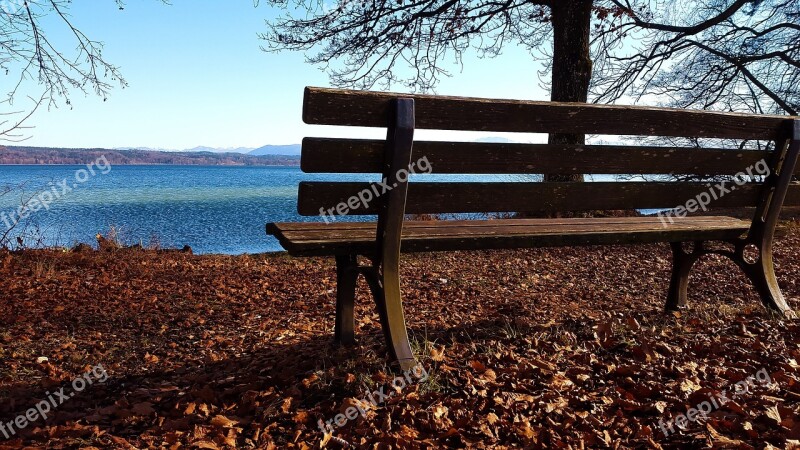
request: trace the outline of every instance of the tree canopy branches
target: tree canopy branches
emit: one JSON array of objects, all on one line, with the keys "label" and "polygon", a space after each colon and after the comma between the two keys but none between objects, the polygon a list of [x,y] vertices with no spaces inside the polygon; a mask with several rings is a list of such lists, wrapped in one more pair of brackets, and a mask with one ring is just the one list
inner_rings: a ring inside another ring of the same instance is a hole
[{"label": "tree canopy branches", "polygon": [[[5,0],[0,3],[0,69],[8,80],[4,84],[7,88],[4,99],[0,98],[0,104],[13,105],[18,93],[29,84],[36,84],[41,89],[35,98],[25,95],[35,103],[32,109],[7,112],[0,111],[4,120],[0,120],[0,140],[18,141],[25,138],[18,131],[27,128],[24,124],[42,104],[56,105],[57,100],[62,99],[69,105],[71,92],[78,91],[87,94],[92,93],[105,98],[115,85],[125,87],[126,83],[117,67],[104,58],[102,43],[89,37],[75,25],[69,11],[73,0]],[[60,37],[51,41],[50,32],[59,27],[68,38]],[[124,0],[113,0],[119,9],[124,9]]]},{"label": "tree canopy branches", "polygon": [[[550,0],[512,0],[473,2],[460,0],[370,1],[341,1],[333,5],[323,0],[303,0],[290,12],[281,19],[269,25],[269,31],[261,36],[266,42],[265,49],[275,51],[286,49],[317,52],[307,58],[309,62],[328,68],[334,84],[370,88],[376,85],[384,87],[397,82],[422,90],[431,89],[446,72],[442,67],[442,60],[449,58],[460,64],[463,53],[471,47],[477,49],[482,55],[495,56],[508,41],[531,43],[530,48],[535,49],[548,40],[550,15],[546,7]],[[403,77],[398,76],[401,67],[412,67],[412,74]],[[286,6],[285,1],[267,1],[273,6]],[[295,11],[303,11],[300,19],[293,16]],[[336,60],[344,61],[342,65],[331,65]]]},{"label": "tree canopy branches", "polygon": [[[34,81],[41,85],[51,101],[63,97],[69,105],[69,95],[72,89],[105,97],[114,84],[126,86],[118,68],[104,59],[102,43],[91,39],[75,26],[68,12],[70,0],[50,0],[28,1],[14,0],[8,2],[0,15],[0,67],[7,77],[14,77],[7,94],[11,102],[24,83]],[[55,42],[48,37],[54,22],[60,24],[71,38],[75,51],[67,51],[63,42]],[[121,0],[115,0],[119,8],[123,7]]]},{"label": "tree canopy branches", "polygon": [[[595,52],[598,69],[592,89],[595,101],[602,102],[616,101],[626,95],[641,96],[655,95],[671,106],[796,115],[800,109],[800,3],[794,0],[739,0],[730,4],[722,0],[709,0],[691,3],[703,6],[688,7],[686,2],[659,3],[657,10],[644,1],[636,7],[614,0],[615,4],[626,8],[625,20],[614,27],[598,32],[595,38]],[[656,24],[643,17],[661,17],[664,23]],[[632,35],[639,39],[628,39]]]},{"label": "tree canopy branches", "polygon": [[[591,54],[593,61],[590,101],[613,102],[626,98],[637,100],[653,95],[661,103],[680,107],[795,114],[800,110],[800,2],[793,0],[678,0],[671,2],[644,0],[594,0],[591,24]],[[261,36],[268,52],[288,49],[306,52],[308,61],[329,71],[333,84],[360,88],[387,87],[396,82],[418,90],[431,90],[446,72],[443,63],[448,59],[460,64],[466,51],[473,50],[482,56],[495,56],[509,43],[521,44],[535,58],[551,64],[553,23],[551,0],[346,0],[335,2],[320,0],[268,0],[267,4],[285,9],[285,15],[268,23],[268,31]]]}]

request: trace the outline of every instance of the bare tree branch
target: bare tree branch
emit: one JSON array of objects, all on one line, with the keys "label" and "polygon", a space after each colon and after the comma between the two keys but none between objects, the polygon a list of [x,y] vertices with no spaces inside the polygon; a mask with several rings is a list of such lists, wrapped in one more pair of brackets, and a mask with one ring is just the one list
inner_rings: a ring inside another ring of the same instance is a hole
[{"label": "bare tree branch", "polygon": [[[307,12],[300,17],[287,14],[268,26],[268,32],[261,35],[267,51],[292,50],[315,53],[307,57],[308,62],[319,65],[330,73],[334,84],[368,88],[378,85],[385,87],[398,82],[417,90],[430,90],[447,73],[441,66],[441,61],[448,59],[460,63],[463,53],[472,48],[483,56],[496,56],[507,42],[516,41],[533,50],[546,43],[550,25],[546,6],[550,0],[507,0],[476,2],[460,0],[420,0],[401,2],[385,0],[369,2],[353,1],[339,1],[329,8],[324,0],[302,0],[295,6]],[[267,2],[271,6],[288,7],[285,1],[274,0]]]},{"label": "bare tree branch", "polygon": [[693,2],[652,3],[642,0],[632,4],[628,1],[611,0],[615,4],[626,8],[625,22],[598,32],[595,38],[596,71],[592,89],[594,101],[604,103],[617,101],[624,97],[639,100],[649,96],[667,106],[797,115],[800,108],[800,3],[795,0],[769,0],[747,1],[705,0]]},{"label": "bare tree branch", "polygon": [[643,20],[637,15],[632,6],[627,0],[624,4],[617,0],[612,0],[615,5],[626,10],[636,26],[643,29],[656,30],[689,35],[694,35],[720,24],[734,16],[738,12],[747,4],[755,4],[760,0],[737,0],[717,15],[691,26],[680,26],[660,23],[656,23]]},{"label": "bare tree branch", "polygon": [[[45,92],[39,99],[29,98],[33,105],[27,112],[23,110],[4,113],[0,113],[0,119],[7,117],[12,119],[0,120],[0,142],[18,143],[26,140],[29,138],[24,135],[22,131],[33,128],[32,126],[27,126],[26,123],[34,114],[48,99]],[[1,103],[8,103],[8,99],[6,101]]]},{"label": "bare tree branch", "polygon": [[[122,77],[118,67],[108,62],[103,55],[103,44],[90,38],[79,29],[68,12],[72,0],[7,0],[0,12],[0,69],[10,81],[4,83],[8,88],[5,99],[0,101],[12,107],[18,93],[29,85],[38,85],[41,89],[41,99],[49,106],[57,106],[60,99],[69,105],[71,92],[93,93],[105,99],[114,86],[124,87],[128,85]],[[50,31],[56,32],[60,26],[71,37],[71,41],[61,38],[57,44],[49,39]],[[18,139],[19,135],[13,132],[14,128],[3,127],[0,131],[0,138]],[[41,106],[42,102],[35,102],[35,106],[16,126],[21,126]],[[114,0],[120,10],[124,8],[123,0]],[[4,115],[13,115],[7,111]],[[74,50],[68,51],[71,46]]]}]

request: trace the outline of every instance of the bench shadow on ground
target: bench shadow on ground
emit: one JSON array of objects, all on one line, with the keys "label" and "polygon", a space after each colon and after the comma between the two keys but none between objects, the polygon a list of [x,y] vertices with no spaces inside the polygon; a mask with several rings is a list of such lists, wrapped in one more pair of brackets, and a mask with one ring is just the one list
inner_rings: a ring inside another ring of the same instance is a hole
[{"label": "bench shadow on ground", "polygon": [[[399,369],[387,360],[382,336],[377,326],[357,334],[358,343],[353,348],[334,345],[331,333],[316,333],[312,336],[289,344],[275,343],[252,353],[205,364],[194,364],[137,375],[119,376],[110,371],[108,380],[102,384],[95,384],[60,406],[46,425],[58,425],[72,420],[102,427],[123,427],[126,433],[134,434],[153,427],[149,420],[126,422],[127,418],[145,412],[168,418],[159,426],[168,429],[187,429],[194,423],[202,423],[201,418],[187,420],[187,405],[191,403],[213,405],[225,409],[244,423],[260,420],[270,421],[270,410],[277,412],[289,397],[293,398],[293,408],[311,409],[323,402],[340,401],[363,393],[360,386],[346,386],[343,380],[348,372],[369,376],[379,372],[399,374]],[[497,317],[453,325],[444,324],[423,330],[412,330],[412,338],[443,342],[491,339],[509,332],[504,328],[513,318],[501,314]],[[7,422],[42,400],[44,394],[43,387],[29,383],[18,383],[6,388],[3,402],[5,406],[0,420]],[[582,322],[568,319],[558,325],[559,329],[569,329],[579,337],[591,338],[592,321]],[[333,378],[304,385],[304,379],[335,366]],[[258,415],[252,403],[257,393],[268,400],[267,412]],[[649,309],[645,314],[663,314]],[[430,355],[418,355],[421,360]],[[68,385],[64,383],[49,390]]]},{"label": "bench shadow on ground", "polygon": [[[363,387],[358,385],[346,386],[344,380],[348,373],[369,378],[379,372],[393,376],[401,371],[389,361],[380,329],[371,325],[367,331],[357,334],[357,344],[351,348],[334,345],[332,333],[316,333],[312,336],[289,344],[275,343],[248,354],[204,364],[194,364],[137,375],[119,375],[110,370],[107,381],[90,386],[58,407],[45,425],[50,426],[76,421],[105,428],[119,428],[132,435],[153,427],[151,420],[131,421],[127,419],[145,412],[168,418],[160,427],[185,430],[190,424],[203,422],[199,418],[185,422],[187,405],[191,403],[217,406],[246,423],[256,420],[270,420],[269,413],[258,418],[251,401],[255,392],[273,401],[267,408],[277,411],[289,396],[294,398],[292,408],[310,409],[323,402],[342,401],[347,397],[363,395]],[[68,382],[46,387],[37,382],[20,382],[4,388],[0,421],[9,422],[42,400],[46,394],[65,386],[70,391]],[[478,339],[503,333],[503,319],[494,318],[451,326],[446,324],[424,330],[424,338],[434,341]],[[304,386],[304,380],[316,373],[324,372],[334,366],[332,378]],[[412,337],[421,338],[423,331],[412,331]],[[36,427],[30,427],[24,431],[28,434]],[[43,426],[41,421],[34,426]]]}]

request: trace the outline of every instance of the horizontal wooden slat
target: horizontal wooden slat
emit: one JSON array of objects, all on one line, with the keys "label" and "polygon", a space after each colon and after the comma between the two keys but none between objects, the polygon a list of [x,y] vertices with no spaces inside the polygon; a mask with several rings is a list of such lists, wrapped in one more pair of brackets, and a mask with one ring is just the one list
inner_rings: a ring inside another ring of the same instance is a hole
[{"label": "horizontal wooden slat", "polygon": [[[439,174],[524,174],[528,173],[591,174],[674,174],[732,175],[751,167],[761,160],[770,156],[771,152],[722,149],[706,149],[596,145],[584,146],[571,146],[540,144],[418,141],[414,143],[413,162],[426,157],[433,172]],[[302,146],[301,169],[307,173],[381,173],[385,142],[380,140],[337,139],[329,138],[305,138]]]},{"label": "horizontal wooden slat", "polygon": [[598,134],[776,140],[788,130],[787,117],[644,107],[490,99],[360,91],[307,87],[304,95],[303,120],[309,124],[375,127],[386,127],[389,122],[389,102],[395,98],[414,98],[416,105],[416,127],[422,129],[462,130],[508,132]]},{"label": "horizontal wooden slat", "polygon": [[[578,219],[515,219],[472,221],[409,221],[404,224],[401,247],[403,252],[516,248],[529,247],[604,244],[625,244],[703,239],[734,239],[747,232],[750,222],[727,217],[696,217],[677,219],[672,223],[663,223],[656,217],[625,217],[621,218]],[[356,252],[366,254],[375,250],[376,223],[335,222],[330,224],[318,223],[283,223],[267,224],[268,233],[276,236],[284,247],[292,253],[300,255],[325,255]]]},{"label": "horizontal wooden slat", "polygon": [[[406,213],[413,214],[507,212],[566,211],[673,208],[682,205],[702,192],[709,192],[710,188],[705,183],[615,182],[568,183],[438,183],[414,182],[409,184]],[[320,208],[327,210],[369,191],[374,195],[374,188],[380,193],[384,189],[368,183],[326,182],[302,182],[299,187],[298,210],[301,215],[320,215]],[[712,202],[712,207],[730,207],[755,206],[761,190],[759,184],[749,184],[737,187],[731,182],[726,187],[735,189]],[[357,210],[348,211],[348,215],[376,214],[380,201],[372,199],[366,209],[359,205]],[[790,191],[786,205],[800,205],[800,187],[794,186]]]},{"label": "horizontal wooden slat", "polygon": [[[440,223],[463,228],[493,226],[501,221],[510,225],[521,225],[545,223],[553,226],[574,224],[583,222],[588,223],[602,223],[608,225],[639,223],[651,223],[658,218],[654,216],[634,216],[630,217],[610,217],[588,218],[505,219],[467,220],[408,220],[404,223],[410,226],[424,228],[428,226],[438,227]],[[268,233],[272,234],[276,230],[283,232],[300,232],[313,231],[321,229],[346,231],[353,230],[375,230],[375,222],[365,221],[354,222],[337,220],[326,223],[317,221],[311,222],[287,222],[267,224]],[[717,222],[722,218],[729,217],[716,215],[691,216],[692,223]],[[684,218],[677,218],[676,221],[684,220]]]}]

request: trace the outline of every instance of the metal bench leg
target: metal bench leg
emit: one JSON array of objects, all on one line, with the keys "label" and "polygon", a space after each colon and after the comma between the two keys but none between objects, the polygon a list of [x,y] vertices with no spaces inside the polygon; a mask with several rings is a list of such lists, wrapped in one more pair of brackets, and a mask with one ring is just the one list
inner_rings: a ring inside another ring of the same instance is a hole
[{"label": "metal bench leg", "polygon": [[[735,251],[706,249],[703,242],[695,242],[695,246],[692,252],[688,253],[683,250],[681,243],[671,243],[673,255],[673,272],[666,307],[666,311],[674,311],[687,304],[687,290],[690,271],[696,261],[705,254],[718,254],[730,258],[741,268],[753,284],[760,297],[762,302],[766,307],[779,312],[789,318],[795,317],[795,313],[788,305],[780,290],[774,271],[770,241],[762,243],[760,247],[751,240],[739,240],[729,242],[735,246]],[[757,261],[749,261],[745,256],[745,251],[748,246],[754,246],[757,251]]]},{"label": "metal bench leg", "polygon": [[337,275],[337,296],[335,330],[335,343],[348,346],[355,344],[355,336],[354,303],[358,278],[359,274],[356,255],[341,255],[336,257]]},{"label": "metal bench leg", "polygon": [[775,275],[773,262],[771,248],[759,250],[758,260],[748,262],[744,256],[744,246],[737,248],[735,260],[752,282],[761,299],[762,303],[768,308],[778,312],[786,317],[791,318],[795,317],[795,313],[788,305],[780,289]]},{"label": "metal bench leg", "polygon": [[[737,243],[734,258],[754,284],[764,305],[769,308],[777,311],[787,318],[796,318],[796,313],[788,306],[775,277],[772,253],[774,233],[780,219],[780,213],[796,170],[800,156],[800,120],[793,120],[788,128],[785,140],[776,140],[776,148],[770,166],[772,173],[765,178],[763,191],[747,238]],[[745,251],[749,245],[757,250],[757,261],[749,261],[745,256]]]},{"label": "metal bench leg", "polygon": [[382,276],[377,275],[376,271],[364,272],[372,292],[380,318],[385,339],[392,358],[399,363],[401,370],[407,371],[415,367],[417,363],[414,357],[409,343],[402,304],[399,275],[397,271],[388,271],[384,266]]},{"label": "metal bench leg", "polygon": [[676,311],[687,304],[687,296],[689,277],[692,267],[703,251],[703,242],[696,242],[695,247],[691,253],[684,252],[681,242],[674,242],[669,245],[671,245],[673,257],[672,266],[672,274],[665,309],[667,311]]}]

